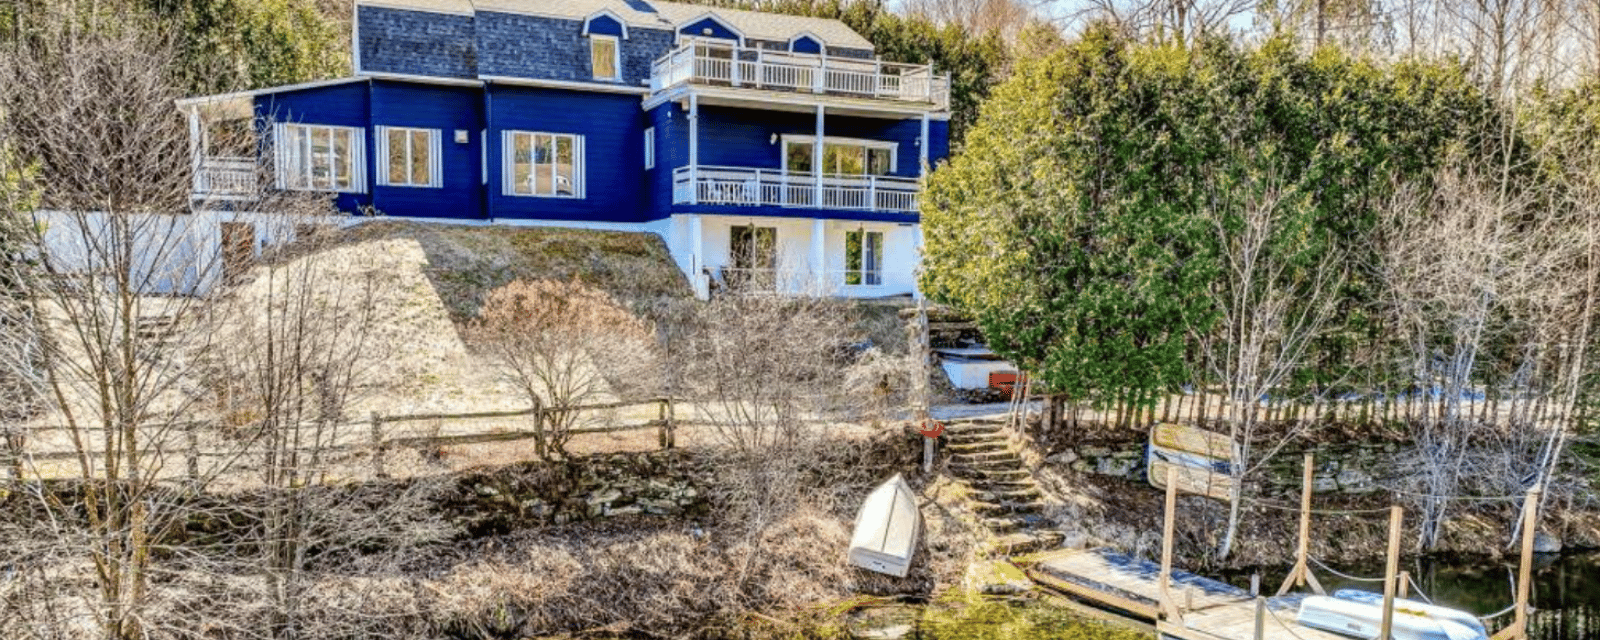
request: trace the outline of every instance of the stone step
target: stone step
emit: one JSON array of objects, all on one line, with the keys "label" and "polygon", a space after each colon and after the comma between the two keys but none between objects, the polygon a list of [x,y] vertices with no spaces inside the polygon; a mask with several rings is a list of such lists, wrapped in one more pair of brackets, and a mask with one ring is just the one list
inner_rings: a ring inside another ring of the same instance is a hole
[{"label": "stone step", "polygon": [[990,434],[999,434],[1003,428],[1003,423],[997,422],[977,422],[964,421],[960,422],[946,423],[946,433],[951,434],[969,435]]},{"label": "stone step", "polygon": [[996,517],[994,518],[985,518],[981,521],[984,527],[990,531],[997,534],[1003,534],[1016,531],[1029,524],[1025,519],[1016,517]]},{"label": "stone step", "polygon": [[971,494],[972,498],[986,502],[1026,502],[1042,498],[1042,492],[1035,486],[1030,484],[1011,488],[991,488],[975,491]]},{"label": "stone step", "polygon": [[954,433],[947,431],[944,437],[950,444],[965,444],[995,442],[1008,442],[1010,437],[1005,434],[997,432],[993,433]]},{"label": "stone step", "polygon": [[1053,549],[1060,546],[1066,538],[1061,532],[1052,531],[1023,532],[1019,531],[1001,536],[992,543],[995,552],[1005,555],[1015,555]]},{"label": "stone step", "polygon": [[984,463],[1001,462],[1012,463],[1020,467],[1022,462],[1020,457],[1008,450],[958,453],[952,454],[952,460],[957,463]]},{"label": "stone step", "polygon": [[957,477],[973,482],[1002,482],[1006,483],[1031,481],[1031,476],[1028,471],[1015,465],[973,465],[953,464],[952,469]]},{"label": "stone step", "polygon": [[975,501],[971,504],[974,511],[983,516],[1002,516],[1012,514],[1039,514],[1046,505],[1036,500],[1018,502],[1006,501],[999,502]]},{"label": "stone step", "polygon": [[947,446],[946,450],[952,454],[959,455],[1000,451],[1005,451],[1008,443],[1004,440],[991,440],[989,441],[983,441],[967,443],[954,443]]}]

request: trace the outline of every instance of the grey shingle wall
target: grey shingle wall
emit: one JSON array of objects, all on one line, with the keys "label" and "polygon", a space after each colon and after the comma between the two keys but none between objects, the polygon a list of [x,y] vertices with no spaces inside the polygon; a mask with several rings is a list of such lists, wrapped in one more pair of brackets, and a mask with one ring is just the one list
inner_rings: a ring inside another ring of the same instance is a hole
[{"label": "grey shingle wall", "polygon": [[358,6],[361,67],[366,71],[463,78],[474,78],[477,74],[477,54],[475,50],[474,19],[470,16],[414,11],[371,6]]},{"label": "grey shingle wall", "polygon": [[[582,36],[582,21],[495,12],[480,11],[477,18],[479,67],[481,74],[576,82],[593,82],[589,40]],[[670,31],[645,29],[634,26],[629,28],[629,39],[621,41],[623,85],[637,87],[648,80],[652,62],[671,49],[673,37]]]}]

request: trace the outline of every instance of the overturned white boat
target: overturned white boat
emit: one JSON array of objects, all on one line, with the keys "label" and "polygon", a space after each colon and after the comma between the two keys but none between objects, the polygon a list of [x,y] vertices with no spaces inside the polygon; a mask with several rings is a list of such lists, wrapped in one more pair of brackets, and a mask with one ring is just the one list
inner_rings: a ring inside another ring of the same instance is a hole
[{"label": "overturned white boat", "polygon": [[[1383,610],[1383,595],[1374,593],[1347,589],[1335,592],[1334,596],[1308,596],[1302,602],[1297,622],[1303,625],[1357,638],[1375,639],[1379,637]],[[1395,602],[1391,636],[1395,640],[1486,640],[1488,636],[1482,622],[1469,613],[1416,601],[1396,598]]]},{"label": "overturned white boat", "polygon": [[897,474],[872,492],[864,502],[857,516],[848,556],[850,564],[873,571],[904,578],[909,571],[921,526],[921,519],[915,496],[901,476]]}]

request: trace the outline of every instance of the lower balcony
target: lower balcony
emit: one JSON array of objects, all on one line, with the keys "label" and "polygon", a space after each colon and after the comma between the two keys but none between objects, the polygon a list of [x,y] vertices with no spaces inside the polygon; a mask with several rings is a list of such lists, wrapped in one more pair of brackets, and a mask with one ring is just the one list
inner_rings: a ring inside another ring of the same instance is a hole
[{"label": "lower balcony", "polygon": [[206,157],[199,160],[195,166],[193,192],[195,197],[224,199],[231,198],[249,198],[259,191],[260,183],[259,168],[255,160],[248,158],[214,157]]},{"label": "lower balcony", "polygon": [[728,205],[758,207],[763,206],[910,213],[918,212],[918,179],[867,175],[816,175],[788,173],[780,170],[714,166],[680,167],[674,170],[674,204]]}]

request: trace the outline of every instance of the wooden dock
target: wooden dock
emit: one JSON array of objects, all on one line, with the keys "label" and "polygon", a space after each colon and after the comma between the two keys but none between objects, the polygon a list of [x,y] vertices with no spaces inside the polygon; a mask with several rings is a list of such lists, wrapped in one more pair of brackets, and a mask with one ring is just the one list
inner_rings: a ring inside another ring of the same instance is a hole
[{"label": "wooden dock", "polygon": [[1258,632],[1258,600],[1243,589],[1184,571],[1173,570],[1169,592],[1176,606],[1177,616],[1161,616],[1160,565],[1106,549],[1061,550],[1033,556],[1019,563],[1036,583],[1139,623],[1152,624],[1165,637],[1189,640],[1349,640],[1341,636],[1299,625],[1295,620],[1302,595],[1289,595],[1262,599]]}]

